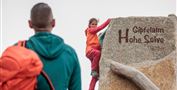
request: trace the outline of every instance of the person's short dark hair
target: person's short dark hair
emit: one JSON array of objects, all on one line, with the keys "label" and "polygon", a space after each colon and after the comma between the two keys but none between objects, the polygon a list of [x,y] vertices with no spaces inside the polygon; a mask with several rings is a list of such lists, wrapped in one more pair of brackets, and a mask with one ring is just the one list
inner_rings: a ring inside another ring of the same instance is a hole
[{"label": "person's short dark hair", "polygon": [[35,29],[35,27],[38,28],[47,28],[50,24],[50,23],[53,19],[53,17],[52,10],[48,4],[44,3],[39,3],[35,5],[34,5],[32,9],[31,10],[31,17],[30,15],[32,23],[32,24]]}]

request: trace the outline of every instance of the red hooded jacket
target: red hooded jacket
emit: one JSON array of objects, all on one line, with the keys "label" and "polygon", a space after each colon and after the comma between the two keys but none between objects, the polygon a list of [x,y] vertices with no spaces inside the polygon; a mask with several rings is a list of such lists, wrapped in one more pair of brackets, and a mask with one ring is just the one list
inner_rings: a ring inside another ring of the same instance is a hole
[{"label": "red hooded jacket", "polygon": [[90,49],[94,48],[95,49],[100,49],[100,46],[98,38],[97,33],[98,32],[103,29],[110,23],[111,19],[109,19],[101,25],[95,28],[87,28],[85,31],[85,33],[87,38],[86,45],[87,43],[86,50],[86,54]]}]

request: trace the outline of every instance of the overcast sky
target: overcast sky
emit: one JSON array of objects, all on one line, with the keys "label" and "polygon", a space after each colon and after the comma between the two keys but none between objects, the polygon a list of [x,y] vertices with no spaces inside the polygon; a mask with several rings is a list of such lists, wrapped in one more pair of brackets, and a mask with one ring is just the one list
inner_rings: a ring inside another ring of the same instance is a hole
[{"label": "overcast sky", "polygon": [[58,35],[64,38],[65,42],[73,47],[76,51],[78,55],[81,66],[82,72],[82,86],[83,90],[87,90],[88,88],[91,76],[90,75],[90,62],[85,56],[85,46],[86,48],[85,41],[85,36],[84,31],[86,28],[88,24],[88,20],[93,17],[98,18],[100,19],[99,25],[103,22],[108,18],[122,17],[133,16],[168,16],[168,14],[175,14],[176,8],[176,1],[174,0],[1,0],[1,35],[0,47],[1,53],[8,46],[12,45],[19,40],[23,40],[27,39],[32,35],[34,34],[32,29],[29,28],[27,22],[30,16],[30,10],[34,4],[38,3],[39,2],[43,2],[48,3],[51,7],[53,11],[54,18],[56,19],[56,26],[53,30],[53,33]]}]

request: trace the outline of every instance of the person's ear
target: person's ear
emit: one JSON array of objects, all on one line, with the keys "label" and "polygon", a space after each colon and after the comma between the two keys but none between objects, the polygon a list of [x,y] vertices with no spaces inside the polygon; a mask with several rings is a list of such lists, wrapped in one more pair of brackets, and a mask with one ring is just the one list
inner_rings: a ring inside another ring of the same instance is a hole
[{"label": "person's ear", "polygon": [[29,27],[32,28],[33,28],[32,21],[30,20],[28,20]]},{"label": "person's ear", "polygon": [[53,19],[51,23],[52,28],[55,27],[55,19]]},{"label": "person's ear", "polygon": [[90,24],[88,24],[89,29],[90,28]]}]

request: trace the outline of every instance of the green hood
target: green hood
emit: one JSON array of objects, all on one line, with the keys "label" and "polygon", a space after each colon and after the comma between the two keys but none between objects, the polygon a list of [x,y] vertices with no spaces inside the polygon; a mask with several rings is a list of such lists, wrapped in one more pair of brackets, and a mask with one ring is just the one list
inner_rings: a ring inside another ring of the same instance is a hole
[{"label": "green hood", "polygon": [[[39,32],[34,35],[27,40],[26,47],[35,51],[38,55],[43,63],[43,69],[47,74],[50,78],[55,88],[55,90],[81,90],[81,75],[79,62],[77,56],[77,55],[74,49],[68,45],[63,42],[65,41],[61,38],[60,37],[48,32]],[[49,87],[49,86],[44,78],[41,75],[38,77],[37,90],[50,90]]]},{"label": "green hood", "polygon": [[46,58],[46,60],[51,60],[52,58],[52,60],[61,54],[62,51],[64,46],[64,42],[62,38],[53,34],[52,34],[48,32],[38,32],[40,33],[36,33],[34,36],[30,37],[30,38],[27,43],[27,48],[29,48],[35,51],[41,56],[44,58]]}]

